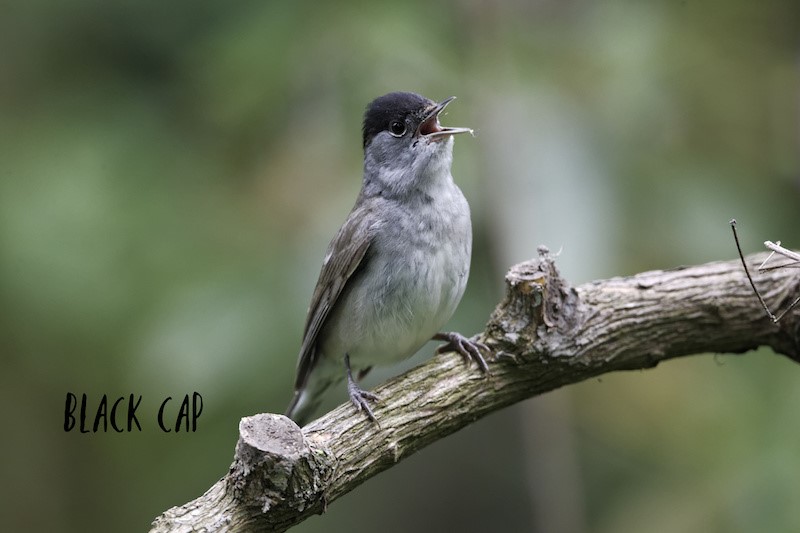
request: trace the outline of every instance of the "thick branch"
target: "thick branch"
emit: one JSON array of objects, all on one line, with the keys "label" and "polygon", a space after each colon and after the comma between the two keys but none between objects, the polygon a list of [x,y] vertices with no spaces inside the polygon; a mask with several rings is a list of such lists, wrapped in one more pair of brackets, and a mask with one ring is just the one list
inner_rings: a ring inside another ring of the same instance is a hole
[{"label": "thick branch", "polygon": [[[429,444],[498,409],[548,391],[612,371],[651,368],[666,359],[705,352],[743,352],[763,345],[800,363],[800,311],[794,310],[775,325],[767,318],[747,282],[739,260],[722,262],[594,282],[572,289],[560,277],[551,258],[544,254],[542,258],[517,265],[507,274],[507,296],[495,310],[481,338],[495,350],[488,378],[453,354],[443,354],[375,389],[382,400],[375,409],[380,428],[347,403],[301,429],[282,415],[263,414],[242,419],[234,462],[228,474],[199,498],[183,506],[172,508],[156,519],[152,531],[283,531],[317,512],[364,481]],[[758,275],[756,281],[767,302],[776,310],[794,300],[798,291],[797,272],[789,268]],[[747,262],[757,265],[760,258],[751,255]]]}]

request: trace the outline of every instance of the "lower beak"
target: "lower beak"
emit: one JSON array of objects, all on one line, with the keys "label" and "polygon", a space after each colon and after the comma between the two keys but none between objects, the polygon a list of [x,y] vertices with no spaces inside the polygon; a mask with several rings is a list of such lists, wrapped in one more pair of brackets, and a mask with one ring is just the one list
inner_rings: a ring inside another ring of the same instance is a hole
[{"label": "lower beak", "polygon": [[451,101],[455,99],[455,96],[451,96],[432,107],[421,123],[417,130],[417,135],[426,137],[433,140],[437,140],[446,138],[452,135],[463,133],[468,133],[473,134],[472,128],[454,127],[444,127],[439,124],[439,115]]}]

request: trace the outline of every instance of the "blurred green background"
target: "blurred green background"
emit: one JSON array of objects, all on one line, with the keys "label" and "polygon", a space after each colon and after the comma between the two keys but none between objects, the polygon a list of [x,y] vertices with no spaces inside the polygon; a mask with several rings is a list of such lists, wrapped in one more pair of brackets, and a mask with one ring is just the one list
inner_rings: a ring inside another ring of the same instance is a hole
[{"label": "blurred green background", "polygon": [[[572,283],[736,256],[727,220],[737,217],[746,252],[758,251],[766,238],[800,248],[800,2],[787,1],[540,1],[362,2],[33,1],[9,0],[0,7],[0,310],[2,453],[1,516],[8,531],[144,531],[159,512],[199,495],[228,470],[241,417],[263,411],[282,412],[288,402],[305,312],[327,242],[346,216],[361,183],[361,113],[371,98],[393,90],[414,90],[436,100],[457,94],[444,123],[475,128],[477,137],[456,139],[454,172],[472,206],[475,240],[471,285],[450,327],[471,334],[480,330],[502,295],[506,267],[535,255],[539,243],[559,251],[561,271]],[[698,356],[670,362],[650,371],[611,375],[549,394],[490,416],[368,482],[295,531],[374,531],[695,532],[800,532],[800,368],[765,350],[740,356]],[[91,398],[142,395],[142,433],[64,433],[64,399],[68,390]],[[162,433],[154,421],[161,400],[201,392],[205,404],[197,433]],[[374,372],[367,387],[431,356],[432,344],[405,365]]]}]

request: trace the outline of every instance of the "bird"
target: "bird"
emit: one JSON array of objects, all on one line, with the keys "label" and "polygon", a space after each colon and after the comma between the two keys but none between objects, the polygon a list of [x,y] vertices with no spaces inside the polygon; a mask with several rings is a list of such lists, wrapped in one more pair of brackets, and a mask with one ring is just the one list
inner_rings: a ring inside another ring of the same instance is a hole
[{"label": "bird", "polygon": [[469,275],[472,241],[470,207],[451,174],[454,136],[474,132],[469,128],[442,126],[438,118],[455,96],[436,102],[413,92],[392,92],[374,99],[365,110],[362,130],[364,158],[362,186],[351,212],[328,246],[308,311],[298,360],[293,396],[285,414],[301,426],[308,422],[321,403],[324,391],[346,380],[350,401],[372,421],[378,423],[370,403],[380,403],[376,394],[360,388],[357,382],[375,365],[390,364],[408,358],[430,340],[446,341],[436,352],[458,351],[467,363],[474,360],[482,372],[488,373],[488,366],[482,352],[488,352],[488,346],[457,333],[440,331],[455,311],[463,295]]}]

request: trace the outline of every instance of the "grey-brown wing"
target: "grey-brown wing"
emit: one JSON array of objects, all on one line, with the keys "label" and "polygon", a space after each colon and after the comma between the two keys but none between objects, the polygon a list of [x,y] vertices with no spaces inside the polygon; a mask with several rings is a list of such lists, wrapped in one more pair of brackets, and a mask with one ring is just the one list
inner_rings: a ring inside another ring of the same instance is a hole
[{"label": "grey-brown wing", "polygon": [[312,297],[306,321],[304,336],[300,352],[294,389],[300,389],[304,386],[316,362],[317,354],[316,344],[319,334],[332,310],[353,274],[359,267],[370,245],[375,223],[371,209],[360,207],[353,210],[328,247],[317,284]]}]

